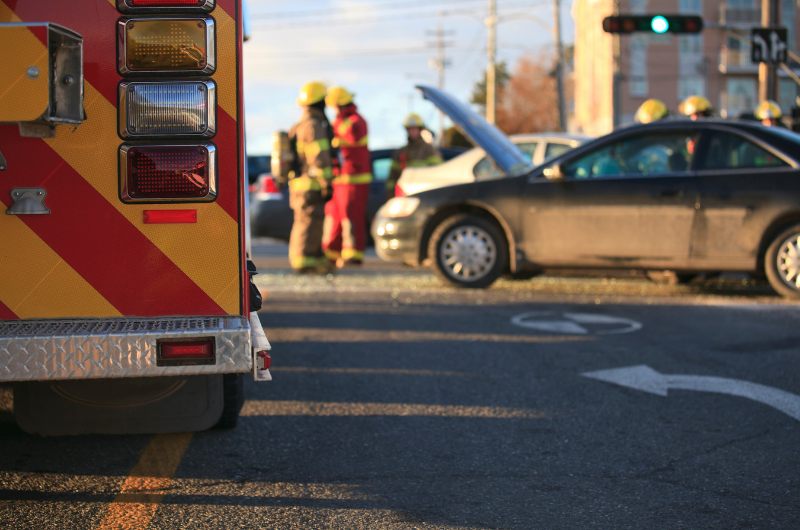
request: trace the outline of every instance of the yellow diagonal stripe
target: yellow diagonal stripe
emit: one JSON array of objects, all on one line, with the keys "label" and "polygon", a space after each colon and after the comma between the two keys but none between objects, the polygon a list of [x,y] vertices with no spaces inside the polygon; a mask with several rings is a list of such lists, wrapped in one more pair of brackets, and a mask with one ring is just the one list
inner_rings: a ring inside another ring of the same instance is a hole
[{"label": "yellow diagonal stripe", "polygon": [[[0,249],[0,300],[20,318],[49,318],[111,316],[123,316],[82,277],[63,260],[17,216],[1,214],[0,219],[0,231],[3,243]],[[1,202],[0,209],[5,210]]]},{"label": "yellow diagonal stripe", "polygon": [[[24,27],[0,27],[0,50],[4,50],[3,67],[4,72],[0,79],[0,122],[33,121],[46,111],[49,103],[48,60],[46,49],[31,31]],[[36,67],[39,76],[32,78],[26,74],[31,67]]]},{"label": "yellow diagonal stripe", "polygon": [[237,47],[236,29],[238,24],[233,18],[218,6],[212,13],[217,25],[217,69],[213,77],[218,86],[218,105],[233,118],[237,120],[237,82],[236,73],[237,59],[236,55]]}]

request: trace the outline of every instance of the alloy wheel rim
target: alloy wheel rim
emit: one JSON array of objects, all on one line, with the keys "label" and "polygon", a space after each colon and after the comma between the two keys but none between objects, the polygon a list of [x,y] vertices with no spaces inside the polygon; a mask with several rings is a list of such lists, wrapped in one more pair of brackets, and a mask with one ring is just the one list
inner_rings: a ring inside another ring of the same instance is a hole
[{"label": "alloy wheel rim", "polygon": [[473,226],[460,226],[450,231],[445,238],[439,252],[440,260],[448,274],[455,279],[462,281],[474,282],[488,275],[494,266],[497,259],[496,246],[491,236],[483,229]]},{"label": "alloy wheel rim", "polygon": [[800,291],[800,234],[795,234],[783,242],[779,249],[777,257],[777,268],[782,280],[789,286],[795,290]]}]

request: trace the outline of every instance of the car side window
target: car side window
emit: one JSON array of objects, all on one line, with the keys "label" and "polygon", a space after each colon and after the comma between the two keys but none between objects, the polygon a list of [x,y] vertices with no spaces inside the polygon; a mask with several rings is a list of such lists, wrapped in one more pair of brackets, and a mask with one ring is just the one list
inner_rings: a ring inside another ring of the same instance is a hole
[{"label": "car side window", "polygon": [[372,164],[373,168],[373,178],[376,180],[386,181],[390,173],[392,164],[392,158],[381,158],[373,160]]},{"label": "car side window", "polygon": [[523,142],[515,144],[523,153],[528,160],[532,161],[539,143],[540,142]]},{"label": "car side window", "polygon": [[573,148],[568,144],[558,143],[547,143],[545,151],[545,159],[557,156]]},{"label": "car side window", "polygon": [[677,173],[686,173],[690,169],[699,134],[696,132],[685,131],[679,132],[645,135],[630,137],[606,145],[564,165],[563,172],[565,176],[577,178],[599,178],[628,175],[633,176],[646,176],[652,174]]},{"label": "car side window", "polygon": [[789,166],[786,162],[750,141],[736,134],[719,131],[711,131],[707,152],[700,168],[706,170],[742,169],[748,168]]}]

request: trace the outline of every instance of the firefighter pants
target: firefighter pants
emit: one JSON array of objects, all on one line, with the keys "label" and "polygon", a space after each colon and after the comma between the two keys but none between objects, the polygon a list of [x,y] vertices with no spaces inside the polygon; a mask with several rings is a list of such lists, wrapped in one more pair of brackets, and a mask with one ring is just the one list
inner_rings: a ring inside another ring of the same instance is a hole
[{"label": "firefighter pants", "polygon": [[325,208],[325,220],[323,242],[323,248],[328,259],[334,260],[340,257],[345,260],[363,260],[366,237],[366,212],[369,195],[370,184],[341,184],[333,183],[333,198],[328,202]]},{"label": "firefighter pants", "polygon": [[294,212],[294,219],[289,241],[289,258],[292,268],[297,269],[308,267],[316,267],[325,264],[326,260],[322,250],[322,238],[325,213],[325,203],[319,191],[290,191],[290,206]]}]

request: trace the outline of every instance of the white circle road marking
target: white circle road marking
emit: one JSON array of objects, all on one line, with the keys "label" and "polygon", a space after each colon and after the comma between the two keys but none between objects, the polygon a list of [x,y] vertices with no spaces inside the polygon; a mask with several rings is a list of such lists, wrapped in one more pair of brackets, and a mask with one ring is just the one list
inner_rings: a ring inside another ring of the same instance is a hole
[{"label": "white circle road marking", "polygon": [[642,323],[630,319],[600,314],[547,311],[538,311],[525,313],[512,317],[511,323],[524,328],[553,333],[584,335],[605,335],[630,333],[642,329]]}]

